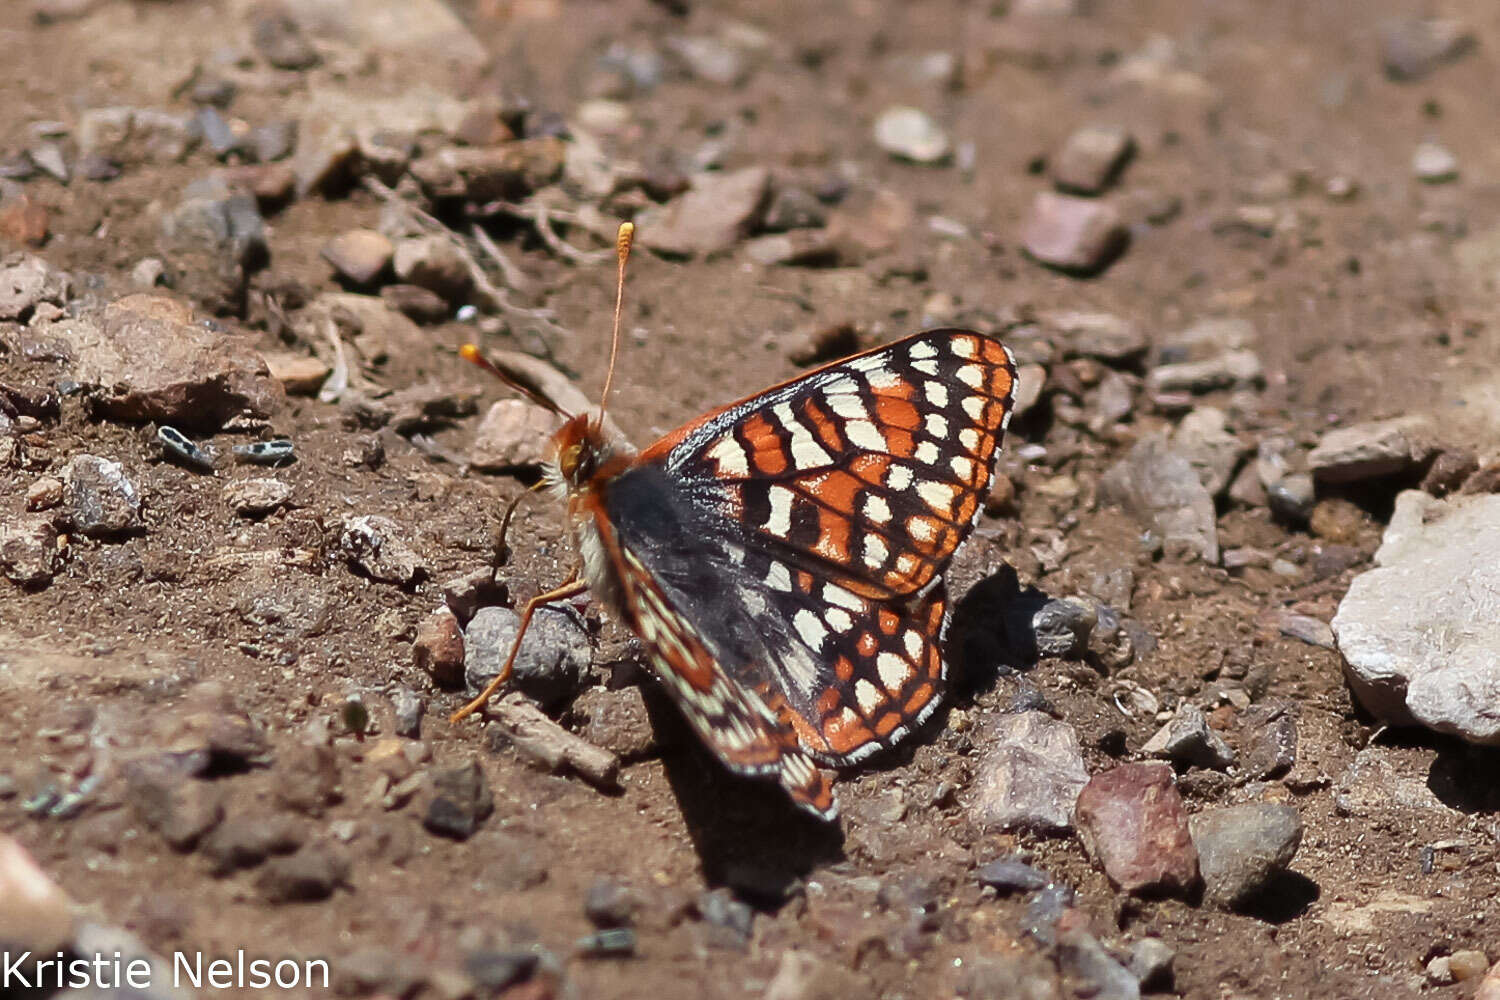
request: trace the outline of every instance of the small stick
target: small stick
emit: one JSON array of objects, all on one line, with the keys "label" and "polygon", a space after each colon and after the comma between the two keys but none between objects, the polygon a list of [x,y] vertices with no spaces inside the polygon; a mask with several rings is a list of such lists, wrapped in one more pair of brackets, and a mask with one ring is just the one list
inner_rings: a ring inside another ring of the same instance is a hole
[{"label": "small stick", "polygon": [[521,754],[556,773],[571,770],[593,786],[606,791],[618,791],[619,759],[613,752],[590,743],[557,724],[517,692],[510,692],[494,708],[495,721]]}]

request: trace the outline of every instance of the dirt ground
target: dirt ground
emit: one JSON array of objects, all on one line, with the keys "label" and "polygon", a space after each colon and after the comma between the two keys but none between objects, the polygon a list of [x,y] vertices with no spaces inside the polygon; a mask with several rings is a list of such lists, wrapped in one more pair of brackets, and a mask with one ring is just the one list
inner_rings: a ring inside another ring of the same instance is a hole
[{"label": "dirt ground", "polygon": [[[1128,667],[1053,659],[959,682],[953,705],[896,754],[838,778],[842,820],[832,831],[788,808],[774,789],[723,774],[656,695],[599,691],[630,677],[628,635],[592,607],[594,700],[552,713],[576,733],[601,732],[587,705],[623,706],[636,743],[613,794],[530,764],[490,725],[447,723],[464,694],[439,688],[413,661],[412,642],[451,579],[486,566],[499,511],[530,482],[438,459],[468,449],[479,415],[429,425],[430,448],[308,396],[290,396],[268,425],[297,444],[295,465],[200,472],[162,459],[153,426],[96,418],[67,398],[0,473],[0,519],[21,517],[31,485],[83,452],[119,461],[145,498],[143,530],[119,539],[72,538],[65,563],[44,587],[0,586],[0,826],[99,924],[126,929],[157,951],[327,957],[340,990],[357,995],[627,997],[777,996],[1001,996],[966,978],[978,958],[1049,955],[1025,930],[1027,899],[982,889],[974,870],[1017,851],[1073,888],[1096,936],[1114,947],[1156,936],[1176,951],[1173,994],[1189,998],[1470,997],[1476,982],[1437,983],[1423,971],[1433,958],[1472,948],[1500,960],[1500,850],[1493,754],[1374,724],[1351,703],[1336,652],[1281,635],[1266,615],[1289,609],[1325,621],[1377,546],[1392,492],[1366,492],[1342,541],[1357,553],[1327,574],[1314,567],[1329,539],[1274,519],[1265,505],[1220,504],[1221,545],[1270,551],[1296,568],[1228,570],[1153,556],[1132,518],[1097,501],[1099,479],[1137,437],[1181,415],[1141,395],[1107,434],[1073,422],[1064,361],[1037,356],[1023,326],[1017,352],[1049,367],[1048,395],[1014,424],[1003,463],[1017,500],[984,517],[951,573],[956,595],[1006,566],[1050,597],[1088,593],[1102,574],[1130,570],[1121,612],[1140,639]],[[685,259],[639,252],[632,264],[612,417],[641,444],[711,407],[791,376],[810,332],[848,322],[870,346],[936,322],[1004,333],[1035,312],[1105,312],[1139,325],[1156,345],[1205,317],[1252,322],[1264,386],[1194,398],[1228,408],[1245,443],[1285,434],[1306,447],[1334,425],[1413,413],[1436,415],[1452,447],[1492,456],[1497,432],[1461,401],[1500,356],[1493,281],[1464,252],[1500,224],[1500,152],[1494,103],[1500,11],[1480,0],[1443,5],[1475,38],[1469,50],[1417,80],[1392,80],[1382,65],[1380,26],[1410,4],[1171,0],[1073,4],[843,1],[825,4],[475,0],[451,8],[485,54],[479,69],[436,70],[443,43],[341,41],[312,69],[264,71],[250,40],[256,10],[229,0],[31,4],[0,4],[0,155],[13,156],[56,134],[66,150],[82,112],[111,105],[189,110],[194,67],[229,68],[242,85],[224,115],[254,124],[298,117],[317,94],[340,90],[378,99],[437,88],[462,102],[524,99],[530,121],[606,96],[629,110],[605,150],[643,165],[652,184],[603,206],[613,220],[700,165],[768,168],[782,185],[847,187],[846,206],[892,191],[913,211],[896,241],[834,266],[761,265],[740,247]],[[1119,892],[1072,837],[985,830],[968,807],[987,723],[1037,693],[1077,730],[1091,774],[1133,757],[1161,723],[1119,710],[1123,689],[1210,708],[1232,746],[1247,740],[1233,692],[1295,706],[1298,762],[1283,778],[1256,782],[1195,768],[1178,775],[1190,811],[1252,800],[1295,804],[1306,826],[1290,875],[1248,914]],[[284,823],[337,856],[344,876],[326,899],[280,902],[256,869],[217,874],[203,850],[176,850],[146,824],[120,760],[167,747],[201,719],[250,719],[264,753],[211,770],[224,823]],[[490,233],[565,336],[506,323],[436,322],[365,373],[393,391],[431,382],[488,403],[508,395],[454,355],[464,341],[548,354],[592,398],[603,382],[614,277],[612,263],[567,261],[526,223],[501,220]],[[137,290],[131,271],[161,248],[160,210],[224,165],[202,147],[176,162],[128,161],[112,180],[31,176],[6,191],[45,208],[48,234],[31,251],[73,276],[75,297],[101,304]],[[1129,248],[1092,279],[1047,270],[1021,252],[1020,233],[1059,146],[1089,123],[1128,128],[1137,151],[1107,195],[1131,227]],[[358,185],[266,209],[268,257],[238,309],[191,304],[264,350],[323,351],[286,333],[275,313],[341,286],[319,252],[338,233],[382,225],[383,199]],[[476,760],[493,795],[493,813],[464,841],[425,830],[422,795],[390,809],[381,800],[395,701],[403,688],[426,701],[415,771],[434,775]],[[502,577],[514,602],[557,583],[572,564],[557,512],[543,499],[520,507]],[[368,513],[393,518],[427,568],[407,588],[357,575],[337,552],[340,520]],[[959,146],[946,164],[903,163],[871,138],[876,116],[894,104],[922,108]],[[633,955],[589,958],[584,900],[601,881],[635,894]],[[672,40],[725,34],[743,41],[744,72],[724,83],[680,70]],[[24,353],[21,323],[4,325],[0,383],[54,386],[58,361]],[[258,520],[235,514],[224,484],[257,475],[290,484],[290,504]],[[542,971],[510,987],[485,987],[474,958],[532,950]],[[669,53],[661,82],[619,90],[610,52]],[[1453,151],[1458,178],[1432,185],[1413,177],[1412,153],[1426,139]],[[62,817],[27,807],[47,787],[88,793]],[[785,954],[810,953],[817,973],[787,993]],[[1075,995],[1040,958],[1037,997]],[[347,733],[351,694],[371,711],[372,735]],[[562,231],[581,250],[606,247],[577,225]],[[1350,792],[1360,754],[1377,776]],[[741,900],[754,910],[748,936],[734,929]],[[346,460],[379,441],[383,462]],[[244,435],[199,436],[225,449]],[[439,215],[467,238],[468,220]],[[333,730],[315,753],[308,733]]]}]

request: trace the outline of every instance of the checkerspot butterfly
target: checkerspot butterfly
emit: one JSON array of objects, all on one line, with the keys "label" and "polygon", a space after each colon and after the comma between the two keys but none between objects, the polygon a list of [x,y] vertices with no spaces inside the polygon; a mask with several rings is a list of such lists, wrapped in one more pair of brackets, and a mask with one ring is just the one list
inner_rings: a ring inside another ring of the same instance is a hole
[{"label": "checkerspot butterfly", "polygon": [[[590,590],[616,612],[643,641],[652,670],[702,741],[735,773],[777,778],[797,804],[828,820],[837,815],[832,786],[815,764],[848,765],[895,744],[938,706],[947,670],[941,647],[949,608],[941,574],[977,519],[1012,406],[1016,368],[1001,343],[975,331],[938,328],[829,364],[699,417],[640,452],[606,437],[600,412],[571,415],[552,440],[551,482],[563,499],[582,560],[581,578],[528,604],[522,628],[539,602]],[[533,386],[520,385],[467,347],[464,354],[550,406]],[[480,706],[508,674],[509,663],[489,689],[455,719]],[[621,230],[621,283],[629,239]]]}]

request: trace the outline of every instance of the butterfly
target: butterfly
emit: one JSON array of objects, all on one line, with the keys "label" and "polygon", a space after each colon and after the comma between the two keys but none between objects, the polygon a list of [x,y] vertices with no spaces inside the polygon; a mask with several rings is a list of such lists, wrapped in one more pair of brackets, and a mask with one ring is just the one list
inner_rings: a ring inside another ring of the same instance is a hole
[{"label": "butterfly", "polygon": [[[650,668],[703,743],[734,773],[777,779],[796,804],[829,821],[838,815],[832,784],[817,765],[848,766],[893,745],[926,720],[940,703],[947,671],[941,647],[949,613],[942,573],[977,521],[1012,407],[1017,370],[1001,342],[969,329],[934,329],[837,361],[702,415],[638,452],[606,432],[600,411],[571,415],[553,437],[547,480],[562,503],[582,561],[578,578],[528,603],[520,628],[540,604],[589,591],[617,614],[643,642]],[[464,355],[550,405],[535,385],[502,373],[467,346]],[[454,718],[476,709],[509,673],[509,661],[489,689]],[[621,235],[621,286],[628,237]]]}]

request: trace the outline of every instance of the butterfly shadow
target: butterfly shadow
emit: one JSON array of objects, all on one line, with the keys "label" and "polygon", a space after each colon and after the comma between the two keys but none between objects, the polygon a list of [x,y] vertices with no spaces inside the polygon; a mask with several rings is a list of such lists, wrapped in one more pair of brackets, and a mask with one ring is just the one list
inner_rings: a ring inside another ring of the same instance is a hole
[{"label": "butterfly shadow", "polygon": [[739,776],[729,771],[696,739],[678,710],[656,685],[648,683],[640,687],[658,745],[666,749],[661,757],[667,778],[680,807],[708,884],[728,887],[746,902],[772,910],[788,899],[811,869],[843,860],[843,834],[839,824],[821,821],[794,805],[776,781]]},{"label": "butterfly shadow", "polygon": [[950,704],[972,701],[974,697],[993,688],[1000,677],[1030,670],[1041,658],[1032,621],[1035,615],[1052,597],[1034,586],[1022,587],[1016,571],[1006,563],[1000,569],[975,583],[955,604],[948,629],[945,652],[949,666]]}]

